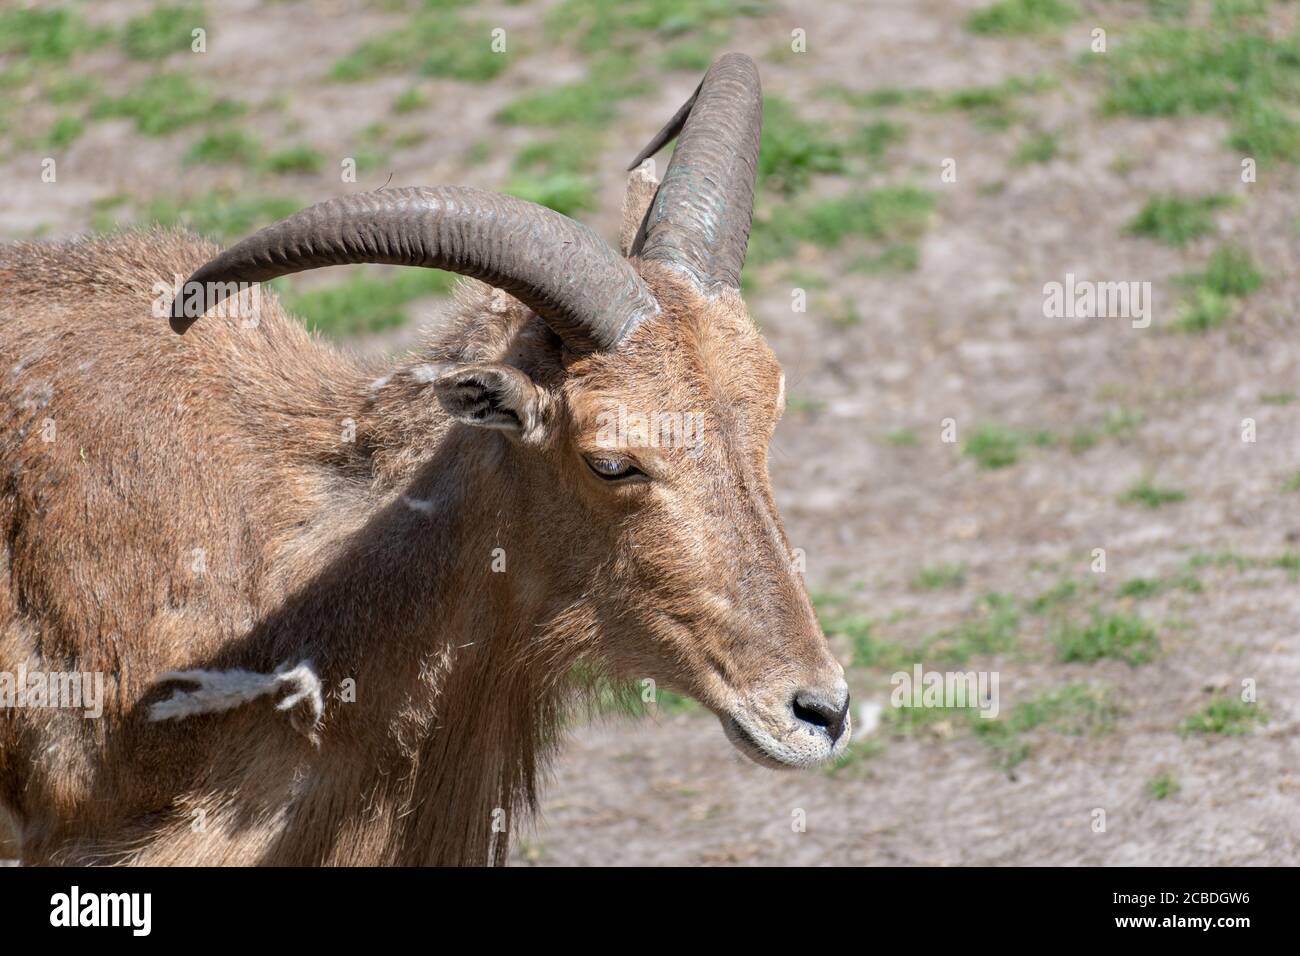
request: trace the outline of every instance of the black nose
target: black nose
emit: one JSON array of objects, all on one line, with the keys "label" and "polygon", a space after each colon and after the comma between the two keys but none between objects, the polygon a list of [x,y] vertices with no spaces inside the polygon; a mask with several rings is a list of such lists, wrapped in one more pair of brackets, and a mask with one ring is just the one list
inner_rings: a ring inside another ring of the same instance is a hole
[{"label": "black nose", "polygon": [[838,741],[844,730],[849,707],[849,696],[846,689],[838,694],[820,690],[804,689],[795,693],[791,706],[795,717],[806,724],[825,729],[832,742]]}]

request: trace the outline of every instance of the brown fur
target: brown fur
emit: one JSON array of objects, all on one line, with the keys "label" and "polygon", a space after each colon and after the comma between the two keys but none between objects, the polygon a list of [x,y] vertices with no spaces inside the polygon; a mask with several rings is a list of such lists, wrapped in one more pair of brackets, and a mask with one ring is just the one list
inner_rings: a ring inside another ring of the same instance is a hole
[{"label": "brown fur", "polygon": [[[0,669],[102,671],[106,681],[103,719],[55,709],[0,710],[0,807],[17,819],[25,863],[270,864],[476,864],[504,860],[507,832],[534,805],[538,777],[554,748],[578,671],[655,681],[693,695],[721,714],[834,670],[797,574],[768,489],[765,452],[778,412],[779,368],[734,295],[706,301],[667,270],[642,269],[665,314],[639,328],[617,353],[574,357],[516,300],[474,282],[463,285],[452,320],[421,350],[392,369],[371,368],[310,336],[267,295],[255,328],[242,327],[240,316],[207,317],[181,338],[152,313],[156,284],[190,273],[217,250],[181,233],[157,232],[67,243],[0,246]],[[242,668],[261,672],[310,659],[327,691],[318,747],[264,700],[175,722],[149,723],[146,708],[175,689],[156,682],[168,670]],[[584,466],[598,410],[615,401],[632,408],[701,409],[707,418],[705,454],[651,448],[642,455],[656,482],[613,488]],[[537,386],[536,426],[519,435],[453,423],[436,398],[431,369],[500,362],[522,370]],[[505,549],[507,572],[491,572],[494,549]]]}]

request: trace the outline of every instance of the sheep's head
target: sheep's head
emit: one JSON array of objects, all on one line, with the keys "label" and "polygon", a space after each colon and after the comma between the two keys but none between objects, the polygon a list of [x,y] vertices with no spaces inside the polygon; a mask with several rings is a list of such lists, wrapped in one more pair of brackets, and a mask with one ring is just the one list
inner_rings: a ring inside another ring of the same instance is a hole
[{"label": "sheep's head", "polygon": [[443,268],[474,276],[510,293],[537,316],[535,334],[502,356],[449,369],[435,384],[439,400],[455,420],[503,432],[519,468],[557,504],[541,521],[563,593],[557,606],[603,666],[621,678],[646,679],[693,695],[718,715],[730,740],[746,755],[769,766],[810,766],[842,752],[850,735],[847,686],[815,618],[771,494],[766,450],[784,404],[784,377],[737,294],[750,226],[762,99],[753,62],[738,54],[715,62],[694,95],[632,165],[679,136],[667,173],[643,211],[633,203],[639,228],[625,231],[628,257],[618,254],[583,226],[555,212],[512,198],[463,187],[385,190],[343,197],[314,206],[234,246],[192,275],[173,305],[173,328],[181,332],[235,284],[341,263],[378,262]]}]

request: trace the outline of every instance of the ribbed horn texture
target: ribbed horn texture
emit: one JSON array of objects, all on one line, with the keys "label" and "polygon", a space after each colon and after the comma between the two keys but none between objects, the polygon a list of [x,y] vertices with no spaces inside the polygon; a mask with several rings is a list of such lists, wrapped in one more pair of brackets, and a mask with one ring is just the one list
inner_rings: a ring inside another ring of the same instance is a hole
[{"label": "ribbed horn texture", "polygon": [[197,270],[186,282],[172,304],[171,327],[182,334],[207,310],[236,290],[236,283],[263,282],[284,275],[339,264],[380,263],[444,269],[477,278],[509,292],[542,317],[570,348],[580,351],[611,349],[640,322],[658,313],[658,303],[629,264],[587,227],[557,212],[520,199],[469,187],[445,187],[385,189],[341,197],[314,205],[241,241]]},{"label": "ribbed horn texture", "polygon": [[750,231],[762,116],[762,94],[756,66],[748,56],[732,53],[715,60],[693,97],[655,137],[632,164],[633,168],[680,132],[673,155],[634,249],[645,259],[660,260],[686,272],[707,292],[721,285],[738,290]]}]

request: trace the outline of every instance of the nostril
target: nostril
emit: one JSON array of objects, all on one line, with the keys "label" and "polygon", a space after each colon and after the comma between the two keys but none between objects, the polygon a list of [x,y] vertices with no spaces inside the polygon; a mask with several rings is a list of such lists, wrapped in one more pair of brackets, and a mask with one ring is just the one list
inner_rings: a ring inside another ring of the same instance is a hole
[{"label": "nostril", "polygon": [[797,696],[793,702],[793,710],[797,719],[815,726],[826,727],[832,723],[833,716],[826,707],[818,702],[803,703]]},{"label": "nostril", "polygon": [[829,696],[817,691],[801,690],[794,695],[791,705],[794,716],[801,722],[817,727],[825,729],[832,742],[837,741],[843,732],[849,706],[848,694],[844,692],[842,700],[831,700]]}]

